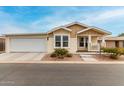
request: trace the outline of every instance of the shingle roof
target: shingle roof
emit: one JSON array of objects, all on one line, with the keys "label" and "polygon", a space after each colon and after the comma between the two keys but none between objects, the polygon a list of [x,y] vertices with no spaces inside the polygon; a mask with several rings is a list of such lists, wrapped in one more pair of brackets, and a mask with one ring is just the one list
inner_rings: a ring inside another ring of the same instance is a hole
[{"label": "shingle roof", "polygon": [[106,37],[105,40],[124,40],[124,37]]}]

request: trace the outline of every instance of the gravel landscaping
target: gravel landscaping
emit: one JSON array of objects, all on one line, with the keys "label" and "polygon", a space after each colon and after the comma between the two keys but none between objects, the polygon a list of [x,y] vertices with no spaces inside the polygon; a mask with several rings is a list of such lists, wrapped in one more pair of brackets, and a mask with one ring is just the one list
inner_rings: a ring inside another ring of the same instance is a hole
[{"label": "gravel landscaping", "polygon": [[104,61],[108,62],[107,61],[111,62],[115,61],[124,62],[124,56],[121,56],[117,59],[113,59],[106,55],[102,55],[98,54],[99,55],[94,55],[92,56],[98,60],[98,62]]},{"label": "gravel landscaping", "polygon": [[81,61],[83,60],[79,57],[81,56],[77,54],[78,55],[75,54],[71,57],[64,57],[64,59],[60,59],[56,57],[50,57],[50,54],[46,54],[42,59],[42,61]]}]

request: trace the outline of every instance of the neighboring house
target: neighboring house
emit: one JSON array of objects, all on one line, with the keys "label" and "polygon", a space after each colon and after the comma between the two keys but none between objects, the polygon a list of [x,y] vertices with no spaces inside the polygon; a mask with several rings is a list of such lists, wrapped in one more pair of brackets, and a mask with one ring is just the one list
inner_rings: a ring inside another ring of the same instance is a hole
[{"label": "neighboring house", "polygon": [[[5,35],[6,41],[6,48],[5,46],[6,52],[45,52],[49,53],[53,52],[55,48],[64,48],[68,49],[71,53],[75,53],[79,51],[98,51],[100,50],[100,46],[102,47],[106,47],[113,46],[111,42],[112,42],[111,40],[107,40],[106,42],[105,38],[106,36],[111,35],[111,33],[104,30],[96,27],[90,26],[78,22],[74,22],[69,24],[55,28],[50,31],[46,33],[38,33],[30,34],[32,33],[24,34],[7,34]],[[101,42],[99,44],[99,38],[101,38]],[[110,41],[110,46],[109,44]]]},{"label": "neighboring house", "polygon": [[106,41],[106,47],[111,48],[124,48],[124,36],[120,37],[107,37],[105,41]]},{"label": "neighboring house", "polygon": [[5,37],[0,37],[0,53],[3,52],[5,52]]}]

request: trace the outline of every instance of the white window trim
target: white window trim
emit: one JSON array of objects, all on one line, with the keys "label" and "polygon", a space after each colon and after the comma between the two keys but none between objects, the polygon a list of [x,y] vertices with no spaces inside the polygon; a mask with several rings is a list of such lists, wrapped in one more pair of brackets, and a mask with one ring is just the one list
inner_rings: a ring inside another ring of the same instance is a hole
[{"label": "white window trim", "polygon": [[[66,34],[54,34],[54,48],[70,48],[70,35]],[[61,36],[61,46],[60,47],[56,47],[55,40],[56,35],[57,36]],[[63,36],[68,36],[68,47],[63,47]]]}]

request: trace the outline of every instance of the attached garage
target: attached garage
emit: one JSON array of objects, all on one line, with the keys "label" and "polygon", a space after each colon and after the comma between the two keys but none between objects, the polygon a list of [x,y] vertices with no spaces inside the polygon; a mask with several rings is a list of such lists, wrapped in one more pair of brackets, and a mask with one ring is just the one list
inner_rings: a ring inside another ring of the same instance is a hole
[{"label": "attached garage", "polygon": [[34,35],[26,35],[20,36],[16,35],[12,36],[9,36],[6,41],[6,48],[7,52],[47,52],[47,44],[46,35],[42,36],[41,35],[41,34],[36,35],[32,34]]},{"label": "attached garage", "polygon": [[46,52],[46,40],[44,39],[11,39],[10,42],[10,51],[13,52]]}]

